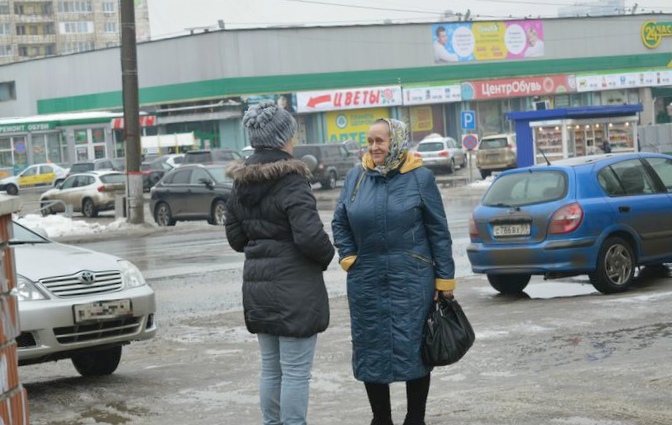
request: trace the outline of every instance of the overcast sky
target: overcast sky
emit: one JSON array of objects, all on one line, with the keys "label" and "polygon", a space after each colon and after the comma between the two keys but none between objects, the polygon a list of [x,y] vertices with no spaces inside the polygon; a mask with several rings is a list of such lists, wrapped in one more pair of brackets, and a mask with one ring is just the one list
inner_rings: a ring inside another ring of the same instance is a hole
[{"label": "overcast sky", "polygon": [[[216,27],[220,18],[228,29],[281,25],[343,25],[384,21],[390,19],[395,22],[436,21],[447,11],[464,14],[469,10],[474,19],[501,19],[529,17],[556,17],[558,7],[576,4],[576,0],[379,0],[148,0],[151,31],[154,39],[186,34],[185,29],[199,27]],[[638,4],[638,12],[659,12],[672,13],[672,0],[625,1],[626,9]]]}]

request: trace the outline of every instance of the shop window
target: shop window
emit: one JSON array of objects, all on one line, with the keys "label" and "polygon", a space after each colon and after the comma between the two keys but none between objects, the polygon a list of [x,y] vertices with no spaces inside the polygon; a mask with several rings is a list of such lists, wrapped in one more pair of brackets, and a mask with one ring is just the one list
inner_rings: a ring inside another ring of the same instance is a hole
[{"label": "shop window", "polygon": [[83,145],[88,143],[88,133],[86,129],[81,129],[83,130],[75,130],[74,135],[74,139],[75,145]]},{"label": "shop window", "polygon": [[103,143],[105,142],[104,129],[102,128],[91,129],[92,133],[92,142],[95,143]]}]

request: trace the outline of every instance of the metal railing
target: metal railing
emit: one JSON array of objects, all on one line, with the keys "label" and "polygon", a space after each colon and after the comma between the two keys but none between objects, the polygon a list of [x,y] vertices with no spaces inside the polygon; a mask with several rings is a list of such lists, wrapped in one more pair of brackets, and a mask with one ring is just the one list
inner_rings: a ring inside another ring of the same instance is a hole
[{"label": "metal railing", "polygon": [[[22,202],[21,210],[18,215],[22,217],[31,214],[36,214],[38,213],[45,216],[50,214],[51,207],[57,204],[61,204],[63,207],[63,213],[65,217],[71,218],[73,215],[73,206],[70,204],[68,204],[61,200],[46,200],[42,201],[34,201]],[[26,205],[30,205],[35,204],[40,207],[36,209],[32,209],[31,210],[29,206],[29,211],[24,213],[25,208],[26,210]]]}]

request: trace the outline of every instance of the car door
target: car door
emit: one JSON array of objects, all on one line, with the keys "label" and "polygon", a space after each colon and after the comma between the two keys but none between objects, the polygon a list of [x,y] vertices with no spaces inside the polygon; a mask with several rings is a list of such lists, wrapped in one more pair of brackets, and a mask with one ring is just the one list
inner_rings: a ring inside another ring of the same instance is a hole
[{"label": "car door", "polygon": [[43,186],[47,186],[52,185],[57,176],[55,168],[51,165],[46,164],[44,165],[40,165],[36,183],[36,185]]},{"label": "car door", "polygon": [[[78,175],[74,175],[66,178],[63,182],[55,195],[54,195],[49,198],[59,200],[68,205],[73,205],[72,196],[76,189],[78,185]],[[64,205],[60,203],[56,203],[52,206],[52,210],[61,212],[65,210]]]},{"label": "car door", "polygon": [[193,218],[200,217],[206,217],[210,215],[210,210],[214,194],[212,186],[208,186],[207,182],[214,184],[214,180],[206,170],[201,168],[195,168],[192,172],[190,180],[190,189],[187,202],[189,210],[188,214]]},{"label": "car door", "polygon": [[76,176],[76,180],[72,189],[69,190],[68,197],[70,203],[73,207],[73,211],[81,211],[83,201],[85,197],[92,197],[94,189],[92,187],[96,181],[93,176],[86,174],[81,174]]},{"label": "car door", "polygon": [[165,189],[166,193],[164,199],[168,204],[171,210],[173,217],[178,218],[189,214],[190,207],[189,202],[191,186],[191,181],[192,167],[187,168],[179,168],[172,177],[170,184],[167,184]]},{"label": "car door", "polygon": [[38,181],[38,177],[39,165],[34,165],[30,166],[20,173],[18,179],[18,184],[20,188],[34,187]]},{"label": "car door", "polygon": [[632,159],[615,163],[599,172],[598,179],[609,195],[608,201],[616,215],[616,221],[635,231],[638,236],[641,248],[640,257],[645,260],[663,256],[669,251],[672,244],[672,222],[669,218],[672,210],[672,200],[667,192],[663,192],[655,179],[655,175],[649,172],[644,163],[638,159]]}]

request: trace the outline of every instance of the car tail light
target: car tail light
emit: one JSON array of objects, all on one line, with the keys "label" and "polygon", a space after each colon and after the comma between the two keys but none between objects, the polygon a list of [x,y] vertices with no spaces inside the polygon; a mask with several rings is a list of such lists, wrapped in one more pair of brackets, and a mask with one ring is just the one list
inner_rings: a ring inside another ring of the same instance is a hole
[{"label": "car tail light", "polygon": [[418,152],[414,152],[413,155],[416,157],[422,157],[422,154]]},{"label": "car tail light", "polygon": [[318,169],[323,170],[325,167],[324,163],[322,162],[321,161],[318,165]]},{"label": "car tail light", "polygon": [[101,192],[105,192],[107,191],[105,186],[103,185],[102,185],[97,188],[97,191],[103,193]]},{"label": "car tail light", "polygon": [[476,239],[480,238],[480,236],[472,213],[469,218],[469,225],[468,223],[469,230],[469,234],[471,239]]},{"label": "car tail light", "polygon": [[438,156],[442,156],[449,157],[449,152],[446,150],[442,151],[441,150],[438,154]]},{"label": "car tail light", "polygon": [[573,203],[562,207],[555,212],[551,218],[548,234],[564,234],[569,233],[577,229],[581,223],[584,216],[584,213],[579,203]]}]

